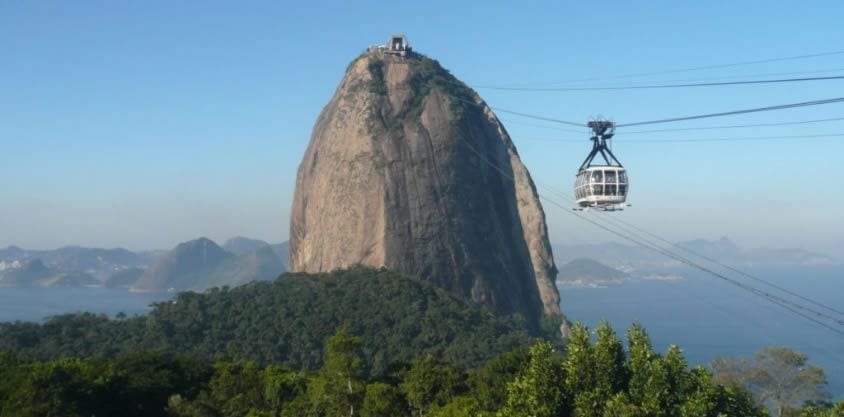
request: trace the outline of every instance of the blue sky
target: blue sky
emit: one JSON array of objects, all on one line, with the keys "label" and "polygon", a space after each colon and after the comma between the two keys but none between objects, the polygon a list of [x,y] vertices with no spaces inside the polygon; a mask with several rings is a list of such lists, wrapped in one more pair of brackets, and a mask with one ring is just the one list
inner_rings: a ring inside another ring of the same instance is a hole
[{"label": "blue sky", "polygon": [[[336,87],[348,63],[369,45],[384,42],[391,32],[404,32],[417,50],[435,58],[468,84],[540,86],[625,84],[786,72],[835,70],[815,75],[844,74],[844,55],[623,79],[619,75],[842,50],[844,2],[828,1],[592,2],[418,2],[414,3],[364,2],[175,2],[3,2],[0,6],[0,226],[0,244],[42,248],[73,244],[136,249],[165,248],[202,235],[221,240],[238,234],[276,241],[286,240],[295,173],[316,118]],[[800,246],[839,255],[844,244],[843,138],[766,141],[653,144],[635,143],[633,139],[680,139],[844,133],[844,121],[805,125],[628,135],[619,129],[613,148],[630,172],[632,209],[616,215],[672,239],[731,237],[743,246]],[[477,89],[492,106],[577,121],[603,114],[621,123],[844,96],[844,80],[810,83],[692,89],[548,93],[521,93]],[[537,182],[568,191],[589,145],[585,135],[546,128],[552,124],[500,114]],[[647,127],[664,128],[779,122],[844,117],[844,104]],[[552,241],[563,243],[607,241],[615,238],[546,205]],[[553,139],[583,139],[583,143],[557,142]]]}]

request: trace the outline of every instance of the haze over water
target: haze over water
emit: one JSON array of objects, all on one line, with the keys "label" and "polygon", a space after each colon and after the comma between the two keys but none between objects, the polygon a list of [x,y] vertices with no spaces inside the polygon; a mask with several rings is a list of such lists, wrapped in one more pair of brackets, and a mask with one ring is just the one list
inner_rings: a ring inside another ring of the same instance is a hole
[{"label": "haze over water", "polygon": [[[575,288],[559,285],[563,310],[570,320],[584,322],[592,329],[604,318],[623,336],[628,326],[636,321],[641,322],[650,334],[655,350],[663,353],[671,343],[682,348],[690,365],[707,364],[714,358],[724,356],[751,355],[766,346],[786,346],[809,356],[809,362],[824,368],[829,382],[829,390],[835,399],[844,397],[844,337],[808,321],[732,285],[707,275],[684,270],[681,274],[689,279],[670,282],[640,281],[609,288]],[[770,269],[749,269],[750,273],[839,310],[844,310],[844,266],[831,267],[797,267]]]}]

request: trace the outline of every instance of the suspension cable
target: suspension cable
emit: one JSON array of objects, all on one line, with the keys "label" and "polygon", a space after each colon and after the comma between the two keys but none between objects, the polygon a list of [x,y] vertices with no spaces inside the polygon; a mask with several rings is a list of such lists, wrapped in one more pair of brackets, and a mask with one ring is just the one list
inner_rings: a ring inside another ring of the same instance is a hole
[{"label": "suspension cable", "polygon": [[[691,260],[668,250],[647,243],[621,232],[612,229],[600,223],[572,211],[567,210],[563,205],[551,199],[544,195],[540,194],[540,198],[556,206],[565,212],[590,223],[604,230],[645,248],[656,252],[721,279],[777,305],[793,313],[841,335],[844,335],[844,331],[814,318],[799,311],[795,307],[803,310],[807,310],[820,316],[840,323],[844,322],[807,308],[735,280],[729,277],[698,264]],[[482,160],[506,178],[514,182],[514,177],[503,170],[467,142],[463,141],[466,146]]]},{"label": "suspension cable", "polygon": [[612,79],[638,77],[644,76],[697,71],[759,64],[804,59],[831,56],[844,54],[844,51],[833,51],[829,52],[790,56],[764,59],[711,65],[656,71],[623,74],[619,75],[604,77],[596,77],[586,78],[573,81],[590,81],[606,79]]},{"label": "suspension cable", "polygon": [[839,75],[837,76],[815,77],[757,80],[731,81],[696,83],[671,84],[630,85],[622,86],[598,86],[576,87],[524,87],[480,85],[474,87],[482,89],[502,91],[537,92],[562,92],[595,91],[632,90],[649,89],[661,89],[684,88],[744,85],[774,84],[819,81],[842,80],[844,76]]},{"label": "suspension cable", "polygon": [[844,117],[838,117],[836,118],[818,119],[788,122],[766,123],[753,124],[733,125],[706,126],[700,127],[679,128],[665,129],[658,129],[635,131],[624,131],[625,135],[645,134],[666,132],[685,131],[710,130],[757,127],[767,127],[778,126],[797,125],[827,122],[844,120]]},{"label": "suspension cable", "polygon": [[763,107],[730,111],[690,116],[662,119],[640,122],[619,124],[615,127],[625,127],[674,122],[734,115],[768,111],[780,110],[803,107],[830,104],[844,102],[844,97],[840,98],[835,98],[788,104]]}]

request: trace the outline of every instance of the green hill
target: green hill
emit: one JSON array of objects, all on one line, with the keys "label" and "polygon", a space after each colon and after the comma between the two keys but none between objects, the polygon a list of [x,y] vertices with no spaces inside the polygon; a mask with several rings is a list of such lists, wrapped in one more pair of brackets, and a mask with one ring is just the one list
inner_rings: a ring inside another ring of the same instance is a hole
[{"label": "green hill", "polygon": [[618,285],[630,278],[628,274],[608,266],[589,258],[578,258],[560,267],[558,272],[557,281],[568,285],[583,286],[599,286]]},{"label": "green hill", "polygon": [[182,293],[170,302],[158,303],[149,315],[115,320],[90,314],[57,316],[43,324],[27,323],[0,323],[0,350],[10,351],[24,358],[45,360],[63,357],[110,356],[140,350],[187,353],[210,359],[224,358],[286,364],[294,368],[316,369],[322,364],[324,341],[344,324],[364,341],[363,351],[373,370],[382,370],[395,362],[408,361],[425,353],[463,366],[475,366],[492,356],[530,343],[531,339],[519,320],[494,316],[482,307],[463,301],[426,282],[386,270],[357,268],[326,274],[287,274],[272,282],[255,282],[236,288],[212,289],[203,293]]}]

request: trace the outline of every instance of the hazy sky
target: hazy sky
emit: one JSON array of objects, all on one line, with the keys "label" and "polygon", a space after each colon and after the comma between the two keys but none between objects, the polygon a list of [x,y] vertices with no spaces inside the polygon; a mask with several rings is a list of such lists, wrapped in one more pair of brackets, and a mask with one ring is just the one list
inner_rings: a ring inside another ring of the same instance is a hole
[{"label": "hazy sky", "polygon": [[[391,32],[405,32],[414,48],[437,59],[466,83],[527,86],[608,85],[840,69],[812,75],[844,74],[844,54],[700,71],[622,78],[612,76],[834,51],[842,48],[844,1],[585,2],[419,2],[338,2],[307,6],[304,2],[174,2],[170,1],[0,2],[0,247],[10,244],[39,249],[71,244],[135,249],[172,247],[178,242],[202,236],[220,240],[239,234],[278,242],[286,239],[295,174],[316,117],[334,91],[348,63],[370,44],[383,43]],[[844,133],[844,121],[803,125],[626,135],[620,128],[613,148],[630,173],[632,208],[617,215],[672,239],[731,237],[743,246],[800,246],[836,254],[844,244],[844,138],[655,144],[634,140],[718,138]],[[693,89],[536,93],[477,90],[493,106],[579,122],[601,114],[622,123],[844,96],[844,81]],[[539,127],[554,125],[500,114],[537,182],[570,192],[577,168],[590,147],[587,135]],[[844,103],[826,106],[653,126],[636,130],[779,122],[844,117]],[[563,243],[606,241],[613,237],[546,204],[552,241]],[[582,139],[582,143],[556,142],[552,139]]]}]

